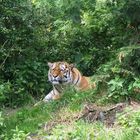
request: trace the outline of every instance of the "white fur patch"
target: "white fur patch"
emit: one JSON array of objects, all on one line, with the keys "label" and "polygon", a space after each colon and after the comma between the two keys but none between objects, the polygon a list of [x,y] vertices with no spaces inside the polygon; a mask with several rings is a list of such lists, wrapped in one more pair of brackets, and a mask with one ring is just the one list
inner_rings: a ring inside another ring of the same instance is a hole
[{"label": "white fur patch", "polygon": [[60,67],[61,70],[65,70],[65,65],[63,64],[61,64]]},{"label": "white fur patch", "polygon": [[53,70],[56,66],[55,62],[52,67]]}]

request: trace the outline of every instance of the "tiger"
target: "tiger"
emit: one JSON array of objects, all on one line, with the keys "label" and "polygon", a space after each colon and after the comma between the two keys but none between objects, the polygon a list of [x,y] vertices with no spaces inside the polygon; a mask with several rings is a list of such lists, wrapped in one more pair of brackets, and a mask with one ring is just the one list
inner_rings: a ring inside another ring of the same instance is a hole
[{"label": "tiger", "polygon": [[48,74],[48,81],[52,83],[53,89],[47,94],[43,100],[43,102],[48,102],[52,100],[56,100],[60,98],[64,91],[66,86],[73,86],[76,90],[81,91],[91,89],[96,87],[96,83],[95,82],[91,84],[91,82],[90,78],[82,75],[80,71],[76,68],[74,64],[70,64],[64,61],[60,61],[62,62],[52,62],[54,63],[48,62],[49,69]]}]

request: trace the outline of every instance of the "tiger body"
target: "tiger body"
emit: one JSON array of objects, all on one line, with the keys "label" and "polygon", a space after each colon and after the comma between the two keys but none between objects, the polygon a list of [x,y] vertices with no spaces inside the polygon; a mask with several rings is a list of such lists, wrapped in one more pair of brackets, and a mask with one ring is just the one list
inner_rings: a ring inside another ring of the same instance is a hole
[{"label": "tiger body", "polygon": [[77,90],[87,90],[93,88],[95,88],[95,83],[93,84],[92,85],[89,77],[82,76],[81,72],[76,68],[75,68],[73,64],[69,64],[66,62],[58,62],[50,63],[49,61],[48,66],[49,66],[48,77],[49,81],[52,83],[53,89],[53,90],[49,92],[43,100],[45,102],[47,102],[51,100],[59,99],[63,93],[67,86],[75,86],[73,87]]}]

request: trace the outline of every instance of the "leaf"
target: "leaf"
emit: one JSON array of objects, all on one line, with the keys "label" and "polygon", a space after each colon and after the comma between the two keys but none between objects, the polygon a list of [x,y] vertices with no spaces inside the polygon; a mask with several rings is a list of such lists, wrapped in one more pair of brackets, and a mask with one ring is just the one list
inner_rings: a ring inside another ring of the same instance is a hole
[{"label": "leaf", "polygon": [[115,90],[115,86],[112,86],[109,88],[111,92]]},{"label": "leaf", "polygon": [[34,84],[35,83],[29,82],[29,87],[31,87],[32,89],[32,87]]}]

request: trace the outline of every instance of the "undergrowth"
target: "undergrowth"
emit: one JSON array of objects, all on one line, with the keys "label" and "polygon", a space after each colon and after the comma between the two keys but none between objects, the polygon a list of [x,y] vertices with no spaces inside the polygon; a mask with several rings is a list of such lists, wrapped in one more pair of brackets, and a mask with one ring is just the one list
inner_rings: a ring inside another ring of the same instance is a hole
[{"label": "undergrowth", "polygon": [[[71,88],[66,90],[64,94],[61,99],[46,104],[42,104],[38,106],[34,107],[33,105],[29,105],[21,108],[15,113],[7,116],[4,110],[0,118],[0,131],[1,139],[8,140],[19,140],[25,139],[29,133],[35,133],[40,132],[42,127],[44,123],[52,121],[58,119],[58,115],[61,111],[62,115],[61,118],[63,118],[67,115],[72,117],[75,112],[80,112],[83,107],[84,103],[95,103],[99,105],[103,105],[115,103],[120,102],[125,102],[131,99],[140,100],[139,87],[140,89],[140,81],[139,74],[131,69],[125,66],[125,63],[131,54],[132,51],[129,50],[129,52],[125,54],[125,58],[119,62],[118,57],[118,51],[110,61],[103,65],[97,70],[96,74],[92,77],[93,81],[96,81],[96,88],[88,91],[82,91],[77,92]],[[123,140],[132,140],[133,138],[137,140],[140,138],[139,132],[140,130],[139,125],[140,116],[139,112],[133,114],[130,118],[125,116],[119,119],[121,129],[115,128],[107,128],[102,124],[96,123],[98,124],[89,124],[85,122],[79,121],[67,126],[64,124],[59,124],[51,131],[51,135],[41,132],[42,136],[46,139],[64,139],[68,140],[73,139],[78,140],[83,139],[112,140],[110,139]]]}]

